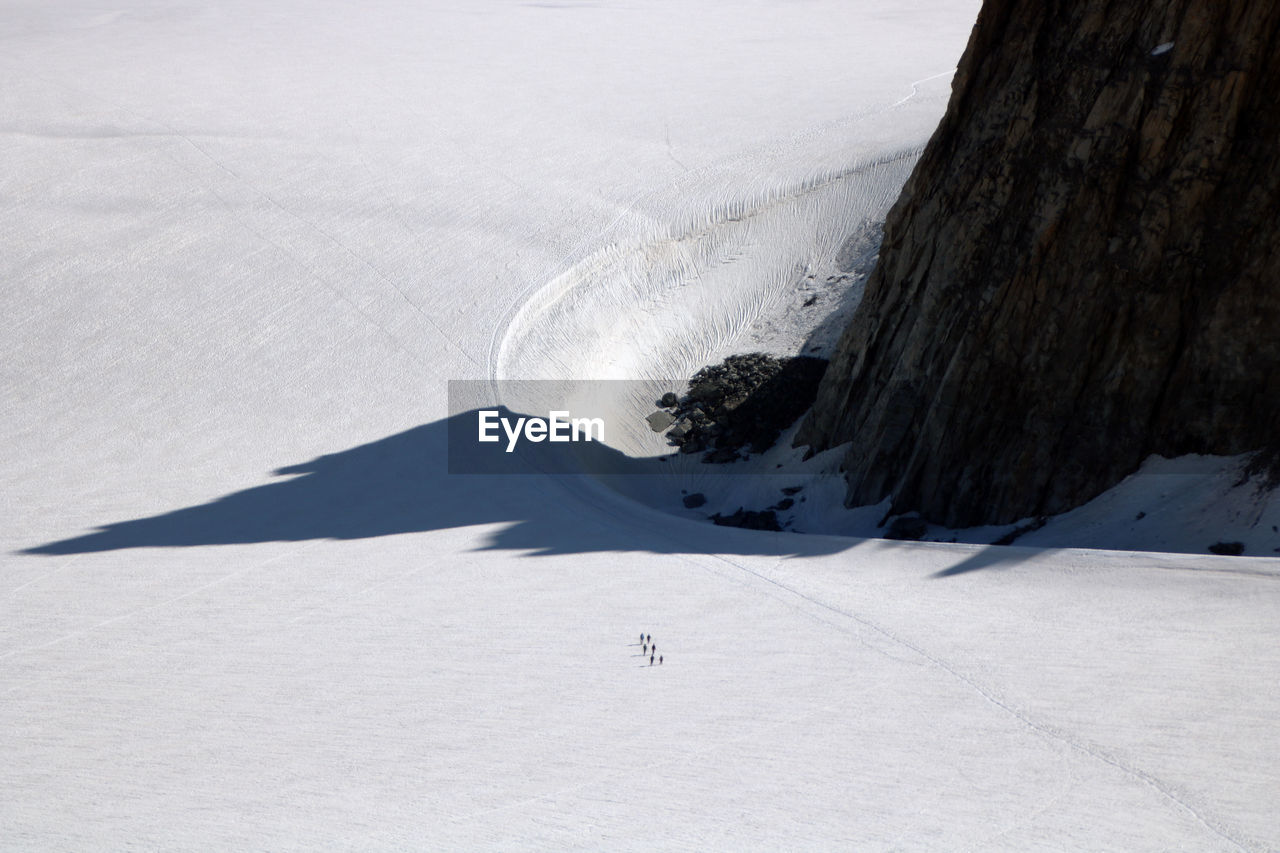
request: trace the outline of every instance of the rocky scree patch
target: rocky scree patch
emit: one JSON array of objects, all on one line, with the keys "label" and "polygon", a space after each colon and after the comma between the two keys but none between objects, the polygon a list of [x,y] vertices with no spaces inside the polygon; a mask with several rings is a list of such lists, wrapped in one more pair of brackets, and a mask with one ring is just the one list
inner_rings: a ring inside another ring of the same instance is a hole
[{"label": "rocky scree patch", "polygon": [[827,367],[827,360],[810,356],[776,357],[761,352],[729,356],[721,363],[702,368],[690,379],[687,392],[682,396],[667,391],[657,403],[658,409],[646,418],[650,428],[657,432],[665,432],[669,442],[683,453],[703,453],[703,463],[729,463],[752,452],[763,452],[775,443],[779,435],[812,406],[821,379]]}]

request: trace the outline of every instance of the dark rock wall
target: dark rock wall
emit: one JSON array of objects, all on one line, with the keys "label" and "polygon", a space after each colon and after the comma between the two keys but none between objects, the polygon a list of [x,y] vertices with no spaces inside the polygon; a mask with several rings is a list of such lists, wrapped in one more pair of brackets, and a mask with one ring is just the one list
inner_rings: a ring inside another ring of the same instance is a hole
[{"label": "dark rock wall", "polygon": [[851,505],[874,503],[892,494],[896,511],[918,510],[933,522],[962,527],[1056,513],[1085,502],[1133,471],[1148,454],[1237,453],[1276,441],[1280,428],[1280,4],[1274,0],[986,0],[954,81],[949,109],[887,221],[880,259],[855,317],[844,334],[797,442],[821,449],[852,441],[844,460]]}]

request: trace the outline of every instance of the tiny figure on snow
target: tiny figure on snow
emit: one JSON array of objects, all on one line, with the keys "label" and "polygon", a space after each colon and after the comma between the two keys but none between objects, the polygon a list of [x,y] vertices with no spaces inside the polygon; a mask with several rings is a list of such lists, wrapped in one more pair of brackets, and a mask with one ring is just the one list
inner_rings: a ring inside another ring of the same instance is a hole
[{"label": "tiny figure on snow", "polygon": [[649,665],[652,666],[654,661],[654,656],[650,653],[649,660]]},{"label": "tiny figure on snow", "polygon": [[642,654],[648,653],[648,648],[647,644],[642,644]]},{"label": "tiny figure on snow", "polygon": [[651,642],[652,640],[651,635],[646,635],[646,642]]},{"label": "tiny figure on snow", "polygon": [[660,666],[662,664],[663,660],[662,656],[659,656],[658,662]]},{"label": "tiny figure on snow", "polygon": [[639,635],[641,640],[644,644],[646,635],[643,632]]}]

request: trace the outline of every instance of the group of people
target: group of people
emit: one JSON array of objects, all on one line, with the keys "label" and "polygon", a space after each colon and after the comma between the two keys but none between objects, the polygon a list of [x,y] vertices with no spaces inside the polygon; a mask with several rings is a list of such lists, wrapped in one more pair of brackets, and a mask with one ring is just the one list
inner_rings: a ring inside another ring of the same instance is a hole
[{"label": "group of people", "polygon": [[[656,643],[653,643],[651,635],[641,632],[640,637],[642,648],[642,656],[647,653],[649,657],[649,664],[651,667],[654,663],[656,651]],[[658,655],[657,661],[660,666],[663,661],[663,657]]]}]

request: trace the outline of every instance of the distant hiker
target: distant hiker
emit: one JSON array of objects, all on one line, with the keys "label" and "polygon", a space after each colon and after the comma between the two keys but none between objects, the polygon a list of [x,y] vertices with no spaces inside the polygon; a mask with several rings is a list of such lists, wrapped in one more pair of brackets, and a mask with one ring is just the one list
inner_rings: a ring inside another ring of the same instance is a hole
[{"label": "distant hiker", "polygon": [[639,635],[641,640],[644,644],[646,635],[643,632]]},{"label": "distant hiker", "polygon": [[649,665],[652,666],[654,661],[654,656],[650,653],[649,660]]},{"label": "distant hiker", "polygon": [[656,644],[653,644],[651,647],[651,651],[654,652],[656,652]]},{"label": "distant hiker", "polygon": [[651,642],[652,640],[651,635],[647,635],[646,638],[646,642]]},{"label": "distant hiker", "polygon": [[642,654],[648,653],[648,648],[647,644],[642,644]]},{"label": "distant hiker", "polygon": [[663,659],[660,655],[658,661],[660,665],[663,663]]}]

